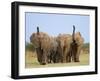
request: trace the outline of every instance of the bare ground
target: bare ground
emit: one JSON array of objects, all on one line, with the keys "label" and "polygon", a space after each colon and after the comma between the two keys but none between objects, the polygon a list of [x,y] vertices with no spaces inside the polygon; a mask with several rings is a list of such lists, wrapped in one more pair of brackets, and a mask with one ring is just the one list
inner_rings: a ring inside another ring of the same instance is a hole
[{"label": "bare ground", "polygon": [[81,54],[80,57],[80,62],[76,62],[64,63],[57,63],[53,64],[55,63],[44,65],[40,65],[37,60],[36,53],[37,52],[32,53],[34,52],[26,51],[25,58],[25,68],[34,68],[47,67],[58,67],[71,66],[69,67],[74,66],[78,66],[89,65],[89,54]]}]

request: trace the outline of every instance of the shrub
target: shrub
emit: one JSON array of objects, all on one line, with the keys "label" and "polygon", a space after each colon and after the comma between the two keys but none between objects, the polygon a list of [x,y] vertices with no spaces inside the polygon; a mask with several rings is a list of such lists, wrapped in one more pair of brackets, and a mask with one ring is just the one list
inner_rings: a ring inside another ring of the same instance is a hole
[{"label": "shrub", "polygon": [[25,49],[29,51],[33,51],[34,53],[35,49],[34,46],[30,43],[26,42]]}]

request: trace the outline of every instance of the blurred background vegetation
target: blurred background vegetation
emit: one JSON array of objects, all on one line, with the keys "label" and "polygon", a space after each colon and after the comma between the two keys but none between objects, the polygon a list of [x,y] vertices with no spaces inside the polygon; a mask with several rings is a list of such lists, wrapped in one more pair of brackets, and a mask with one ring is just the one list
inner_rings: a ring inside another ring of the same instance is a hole
[{"label": "blurred background vegetation", "polygon": [[[30,44],[32,43],[26,42],[26,46],[25,47],[26,51],[29,51],[34,52],[35,50],[34,45]],[[90,47],[89,43],[84,43],[82,50],[83,50],[84,54],[89,54],[89,47]]]},{"label": "blurred background vegetation", "polygon": [[34,52],[35,50],[34,45],[30,43],[26,42],[25,46],[25,50],[28,51]]}]

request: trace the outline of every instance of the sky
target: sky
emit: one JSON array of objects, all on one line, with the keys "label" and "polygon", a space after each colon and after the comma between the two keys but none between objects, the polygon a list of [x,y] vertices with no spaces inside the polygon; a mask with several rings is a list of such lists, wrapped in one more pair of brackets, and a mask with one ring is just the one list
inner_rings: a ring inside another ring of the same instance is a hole
[{"label": "sky", "polygon": [[80,32],[85,41],[83,42],[88,43],[90,41],[89,28],[90,28],[89,25],[90,19],[89,15],[81,15],[75,14],[77,15],[73,14],[57,14],[51,13],[53,14],[49,13],[37,13],[31,12],[33,13],[27,12],[25,14],[25,32],[26,42],[30,42],[30,35],[31,37],[32,33],[38,31],[36,30],[38,25],[40,31],[45,32],[52,36],[56,36],[60,34],[60,33],[62,34],[66,33],[67,34],[72,34],[73,30],[73,26],[74,24],[76,28],[76,32]]}]

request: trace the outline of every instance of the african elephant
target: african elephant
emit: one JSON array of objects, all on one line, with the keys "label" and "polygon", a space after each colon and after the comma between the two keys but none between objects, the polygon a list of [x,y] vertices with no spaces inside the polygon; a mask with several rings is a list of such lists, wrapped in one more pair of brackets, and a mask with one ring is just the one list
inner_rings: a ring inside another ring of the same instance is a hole
[{"label": "african elephant", "polygon": [[37,26],[37,33],[33,33],[30,37],[30,41],[34,46],[36,49],[38,62],[43,65],[45,65],[48,61],[48,56],[50,56],[50,52],[51,44],[50,40],[51,40],[49,35],[48,34],[43,32],[39,32],[39,28]]},{"label": "african elephant", "polygon": [[80,32],[75,33],[75,26],[73,26],[73,34],[72,35],[66,34],[62,34],[58,35],[57,39],[58,45],[58,50],[57,51],[59,56],[60,54],[61,59],[60,57],[62,63],[71,62],[71,60],[75,62],[79,62],[79,57],[84,41],[84,40],[80,33]]},{"label": "african elephant", "polygon": [[57,38],[58,45],[58,49],[57,52],[58,52],[60,56],[60,60],[62,63],[66,63],[67,61],[68,56],[69,58],[70,51],[72,40],[72,36],[69,34],[59,34]]},{"label": "african elephant", "polygon": [[51,43],[50,56],[50,64],[51,62],[54,63],[58,63],[60,58],[61,57],[59,53],[57,53],[58,47],[58,42],[56,41],[56,37],[51,37]]},{"label": "african elephant", "polygon": [[73,26],[73,30],[72,39],[73,42],[71,43],[69,55],[67,58],[68,62],[71,62],[71,57],[72,59],[72,61],[77,62],[81,61],[79,60],[80,52],[81,52],[84,41],[84,40],[80,32],[76,32],[75,34],[75,26]]},{"label": "african elephant", "polygon": [[79,62],[80,61],[79,58],[82,48],[84,41],[83,37],[81,36],[80,32],[77,32],[75,35],[75,42],[73,42],[71,48],[72,46],[72,58],[74,61],[75,62]]}]

